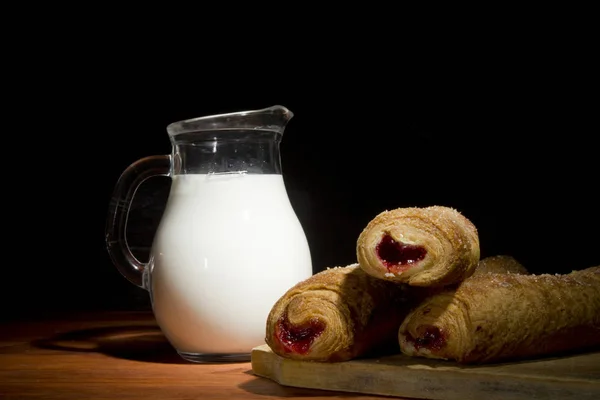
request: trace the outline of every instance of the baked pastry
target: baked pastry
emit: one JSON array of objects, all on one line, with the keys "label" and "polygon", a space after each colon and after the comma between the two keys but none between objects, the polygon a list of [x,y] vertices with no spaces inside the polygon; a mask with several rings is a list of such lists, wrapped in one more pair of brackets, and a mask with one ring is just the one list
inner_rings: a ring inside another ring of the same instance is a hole
[{"label": "baked pastry", "polygon": [[489,256],[480,260],[473,275],[477,275],[489,273],[506,273],[529,274],[528,270],[518,261],[514,257],[507,255],[498,255],[494,256]]},{"label": "baked pastry", "polygon": [[485,273],[475,274],[463,282],[454,290],[449,288],[424,300],[408,315],[399,328],[398,338],[401,352],[407,355],[452,360],[462,363],[486,363],[558,354],[563,352],[586,349],[600,345],[600,266],[560,275],[541,274],[535,275]]},{"label": "baked pastry", "polygon": [[341,267],[330,268],[314,275],[290,288],[273,306],[267,320],[265,341],[275,353],[285,358],[326,362],[344,361],[367,355],[399,353],[397,337],[398,328],[411,306],[405,295],[404,285],[374,278],[364,272],[357,264]]},{"label": "baked pastry", "polygon": [[[429,296],[445,288],[419,288],[377,279],[365,273],[356,263],[345,267],[334,267],[318,273],[289,289],[273,306],[267,320],[265,341],[276,354],[286,358],[326,362],[345,361],[363,356],[381,354],[394,354],[400,351],[397,336],[399,327],[403,319],[412,308]],[[475,273],[502,272],[519,269],[525,271],[523,267],[514,259],[508,256],[495,256],[482,259]]]},{"label": "baked pastry", "polygon": [[460,282],[473,273],[480,259],[480,249],[478,233],[473,223],[455,209],[441,206],[401,208],[382,212],[369,222],[359,236],[357,243],[357,258],[361,268],[374,277],[415,286],[443,286]]}]

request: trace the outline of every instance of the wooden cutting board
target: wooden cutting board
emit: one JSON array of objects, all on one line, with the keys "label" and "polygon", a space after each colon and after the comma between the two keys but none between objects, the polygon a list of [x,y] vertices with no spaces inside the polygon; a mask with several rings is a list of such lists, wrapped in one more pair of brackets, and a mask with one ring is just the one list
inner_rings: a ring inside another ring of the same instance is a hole
[{"label": "wooden cutting board", "polygon": [[480,366],[461,366],[453,362],[413,358],[401,355],[336,363],[323,363],[289,360],[276,355],[266,344],[252,349],[251,365],[254,374],[274,381],[286,386],[413,398],[439,400],[529,400],[534,399],[587,400],[600,400],[600,352],[553,358]]}]

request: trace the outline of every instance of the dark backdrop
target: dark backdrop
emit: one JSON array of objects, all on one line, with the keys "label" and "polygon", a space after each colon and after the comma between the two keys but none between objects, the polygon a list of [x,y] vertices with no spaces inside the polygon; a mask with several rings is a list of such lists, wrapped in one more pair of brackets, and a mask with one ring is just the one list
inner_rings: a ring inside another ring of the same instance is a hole
[{"label": "dark backdrop", "polygon": [[[27,91],[12,99],[20,111],[14,114],[13,144],[4,148],[12,157],[7,170],[12,186],[5,210],[11,226],[2,281],[2,316],[15,316],[69,309],[148,309],[148,294],[127,282],[110,263],[104,242],[106,215],[115,182],[125,167],[139,158],[171,151],[165,126],[180,119],[283,104],[294,112],[281,144],[283,172],[290,198],[308,236],[315,271],[354,262],[356,238],[367,222],[382,210],[408,206],[445,205],[457,208],[478,226],[483,255],[511,254],[535,272],[564,272],[600,264],[598,194],[597,107],[588,98],[598,92],[593,69],[584,57],[572,57],[567,68],[536,59],[467,65],[457,73],[440,63],[402,73],[399,65],[385,68],[380,64],[349,68],[349,59],[288,60],[286,64],[263,64],[251,71],[237,65],[174,62],[167,70],[152,66],[155,58],[108,51],[61,69],[40,70],[22,82]],[[132,243],[144,258],[168,192],[168,181],[158,178],[145,183],[132,208],[130,230]]]}]

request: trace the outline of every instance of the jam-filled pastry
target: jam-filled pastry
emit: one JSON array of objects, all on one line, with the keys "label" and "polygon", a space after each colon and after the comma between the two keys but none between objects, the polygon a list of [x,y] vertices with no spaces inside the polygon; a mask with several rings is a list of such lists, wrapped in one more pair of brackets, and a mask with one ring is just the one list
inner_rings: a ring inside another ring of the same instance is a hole
[{"label": "jam-filled pastry", "polygon": [[401,325],[398,335],[401,352],[407,355],[452,360],[461,363],[486,363],[561,354],[569,351],[589,349],[600,345],[600,266],[564,274],[501,274],[489,273],[475,274],[463,282],[454,290],[449,289],[433,295],[419,304],[406,318]]},{"label": "jam-filled pastry", "polygon": [[290,288],[273,306],[267,320],[265,341],[275,353],[285,358],[326,362],[344,361],[367,355],[399,353],[397,334],[400,324],[410,308],[404,292],[404,285],[373,278],[360,269],[356,263],[348,266],[330,268],[314,275]]},{"label": "jam-filled pastry", "polygon": [[[288,290],[273,307],[267,319],[266,342],[276,354],[286,358],[327,362],[344,361],[367,355],[399,353],[397,335],[400,324],[409,311],[421,301],[445,288],[419,288],[377,279],[365,273],[357,264],[347,266],[331,268],[316,274]],[[485,258],[480,261],[475,274],[493,272],[526,271],[516,260],[508,256],[494,256]]]},{"label": "jam-filled pastry", "polygon": [[382,212],[369,222],[358,237],[357,244],[357,256],[360,266],[369,274],[377,278],[404,283],[413,286],[443,286],[457,283],[472,275],[480,259],[480,247],[477,229],[472,222],[455,209],[441,206],[401,208]]}]

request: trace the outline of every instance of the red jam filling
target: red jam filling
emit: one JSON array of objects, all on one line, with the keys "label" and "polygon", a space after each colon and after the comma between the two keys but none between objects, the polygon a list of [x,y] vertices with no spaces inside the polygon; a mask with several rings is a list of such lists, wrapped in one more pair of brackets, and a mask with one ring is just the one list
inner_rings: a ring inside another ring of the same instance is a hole
[{"label": "red jam filling", "polygon": [[422,348],[424,348],[434,352],[441,350],[445,346],[446,342],[445,338],[443,334],[439,328],[434,326],[427,326],[422,334],[418,337],[416,339],[408,335],[407,340],[413,343],[414,346],[417,351]]},{"label": "red jam filling", "polygon": [[275,332],[275,338],[287,352],[305,355],[309,350],[312,343],[325,329],[325,325],[315,317],[302,325],[294,326],[287,320],[287,315],[283,315],[279,320]]},{"label": "red jam filling", "polygon": [[379,243],[376,248],[377,254],[382,263],[384,264],[390,273],[400,273],[409,269],[411,265],[421,260],[426,256],[427,252],[424,247],[402,243],[394,240],[390,235],[386,234]]}]

